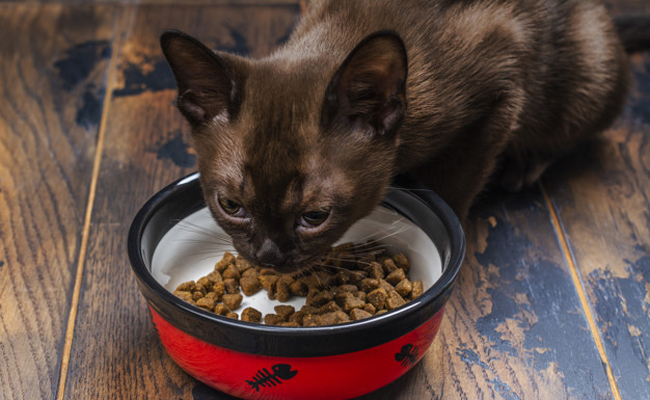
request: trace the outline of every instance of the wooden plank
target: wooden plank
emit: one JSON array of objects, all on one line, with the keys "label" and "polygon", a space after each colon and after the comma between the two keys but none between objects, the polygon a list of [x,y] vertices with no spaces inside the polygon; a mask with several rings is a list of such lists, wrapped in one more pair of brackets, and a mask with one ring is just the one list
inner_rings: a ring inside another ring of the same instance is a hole
[{"label": "wooden plank", "polygon": [[165,185],[193,170],[194,159],[187,145],[187,132],[179,114],[173,107],[174,90],[172,77],[164,62],[159,48],[158,37],[164,28],[178,28],[200,37],[212,47],[262,55],[286,36],[299,10],[297,6],[212,6],[133,6],[119,56],[119,67],[110,107],[87,258],[65,396],[69,399],[191,399],[196,382],[176,366],[160,347],[143,299],[137,288],[126,254],[126,236],[131,220],[144,201]]},{"label": "wooden plank", "polygon": [[611,391],[596,348],[592,339],[551,224],[543,197],[537,188],[517,195],[493,194],[474,209],[466,234],[468,242],[466,260],[459,278],[457,289],[450,300],[439,335],[420,365],[400,380],[362,399],[503,399],[512,400],[535,399],[611,399]]},{"label": "wooden plank", "polygon": [[650,282],[650,116],[650,54],[634,54],[631,59],[636,81],[624,115],[615,126],[604,134],[602,140],[573,154],[554,167],[544,180],[560,219],[563,230],[600,330],[606,353],[612,367],[623,399],[647,398],[650,391]]},{"label": "wooden plank", "polygon": [[103,102],[104,83],[111,51],[112,27],[115,13],[113,6],[82,6],[73,8],[51,5],[0,4],[0,24],[3,28],[3,39],[0,43],[0,201],[0,385],[2,398],[27,400],[51,397],[56,392],[71,299],[79,254],[98,126]]}]

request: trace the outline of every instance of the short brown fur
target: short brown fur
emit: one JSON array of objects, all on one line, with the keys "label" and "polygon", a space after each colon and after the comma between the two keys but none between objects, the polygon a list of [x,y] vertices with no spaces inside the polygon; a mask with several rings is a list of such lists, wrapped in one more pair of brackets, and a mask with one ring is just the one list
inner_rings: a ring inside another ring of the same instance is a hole
[{"label": "short brown fur", "polygon": [[197,40],[175,31],[164,34],[162,45],[179,85],[178,107],[191,124],[193,144],[197,152],[202,185],[213,216],[232,237],[237,250],[248,258],[284,269],[304,265],[323,253],[353,222],[369,213],[379,202],[395,173],[412,172],[439,194],[463,220],[473,202],[492,176],[511,191],[534,182],[554,158],[610,125],[621,110],[628,86],[627,58],[605,9],[599,2],[587,0],[544,1],[359,0],[313,2],[288,42],[265,59],[253,60],[207,50]]}]

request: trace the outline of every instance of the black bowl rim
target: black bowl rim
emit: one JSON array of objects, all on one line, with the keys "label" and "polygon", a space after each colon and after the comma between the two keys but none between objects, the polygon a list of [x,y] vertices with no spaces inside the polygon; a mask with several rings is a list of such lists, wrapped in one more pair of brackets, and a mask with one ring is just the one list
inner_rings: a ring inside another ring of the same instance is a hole
[{"label": "black bowl rim", "polygon": [[[171,196],[200,184],[199,173],[195,172],[177,180],[160,190],[145,203],[135,216],[128,233],[128,255],[142,293],[148,302],[163,318],[168,319],[170,313],[183,318],[196,318],[205,323],[232,332],[246,332],[250,335],[242,339],[235,337],[230,341],[216,343],[211,335],[195,331],[189,325],[183,327],[172,324],[186,333],[218,346],[237,351],[270,356],[305,357],[334,355],[367,349],[388,342],[413,330],[425,322],[444,306],[452,290],[454,281],[461,267],[465,252],[465,239],[460,222],[448,205],[436,194],[412,178],[402,175],[396,177],[390,188],[405,192],[426,204],[438,217],[446,229],[450,245],[449,256],[442,260],[443,270],[441,276],[424,294],[401,307],[398,312],[391,311],[368,319],[335,325],[318,327],[280,327],[235,320],[206,311],[181,300],[159,283],[150,272],[142,257],[141,237],[149,221]],[[406,324],[402,323],[402,319],[428,304],[434,311],[422,319]],[[296,344],[292,347],[278,345],[274,340]],[[186,216],[197,210],[188,208]],[[384,329],[397,326],[401,329]],[[256,343],[251,343],[251,338],[255,338]]]}]

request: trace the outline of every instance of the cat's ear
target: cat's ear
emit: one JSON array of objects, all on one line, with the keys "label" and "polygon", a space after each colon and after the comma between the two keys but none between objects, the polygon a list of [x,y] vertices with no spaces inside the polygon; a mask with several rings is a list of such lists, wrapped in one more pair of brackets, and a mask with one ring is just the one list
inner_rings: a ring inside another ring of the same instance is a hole
[{"label": "cat's ear", "polygon": [[234,64],[234,56],[215,53],[195,38],[179,31],[170,30],[164,32],[161,37],[161,44],[162,50],[174,74],[178,89],[177,106],[186,119],[193,125],[200,125],[211,120],[216,116],[227,119],[234,118],[241,102],[241,89]]},{"label": "cat's ear", "polygon": [[404,43],[396,33],[391,31],[381,31],[370,35],[360,42],[348,56],[331,80],[327,89],[321,114],[321,122],[326,129],[341,125],[372,132],[373,135],[382,135],[389,136],[395,133],[402,119],[406,109],[406,95],[407,59]]}]

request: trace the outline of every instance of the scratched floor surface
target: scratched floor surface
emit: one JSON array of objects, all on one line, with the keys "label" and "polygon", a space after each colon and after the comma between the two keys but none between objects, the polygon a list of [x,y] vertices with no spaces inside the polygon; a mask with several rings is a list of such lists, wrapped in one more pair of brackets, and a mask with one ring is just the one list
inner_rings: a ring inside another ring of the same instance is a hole
[{"label": "scratched floor surface", "polygon": [[[300,2],[288,0],[235,2],[196,0],[184,5],[161,1],[0,2],[0,97],[0,399],[167,399],[202,400],[230,398],[188,377],[161,349],[126,257],[126,234],[132,218],[143,202],[164,185],[194,170],[196,159],[188,145],[187,129],[172,104],[175,93],[172,77],[159,52],[158,37],[163,28],[178,28],[197,36],[216,49],[261,57],[288,37],[301,11]],[[650,400],[650,85],[650,53],[637,53],[630,56],[635,81],[625,113],[600,141],[584,147],[555,165],[537,186],[516,195],[487,192],[473,212],[467,232],[467,257],[436,341],[421,363],[393,384],[362,398],[366,400],[395,399],[581,399]],[[613,15],[650,11],[645,0],[609,1]]]}]

